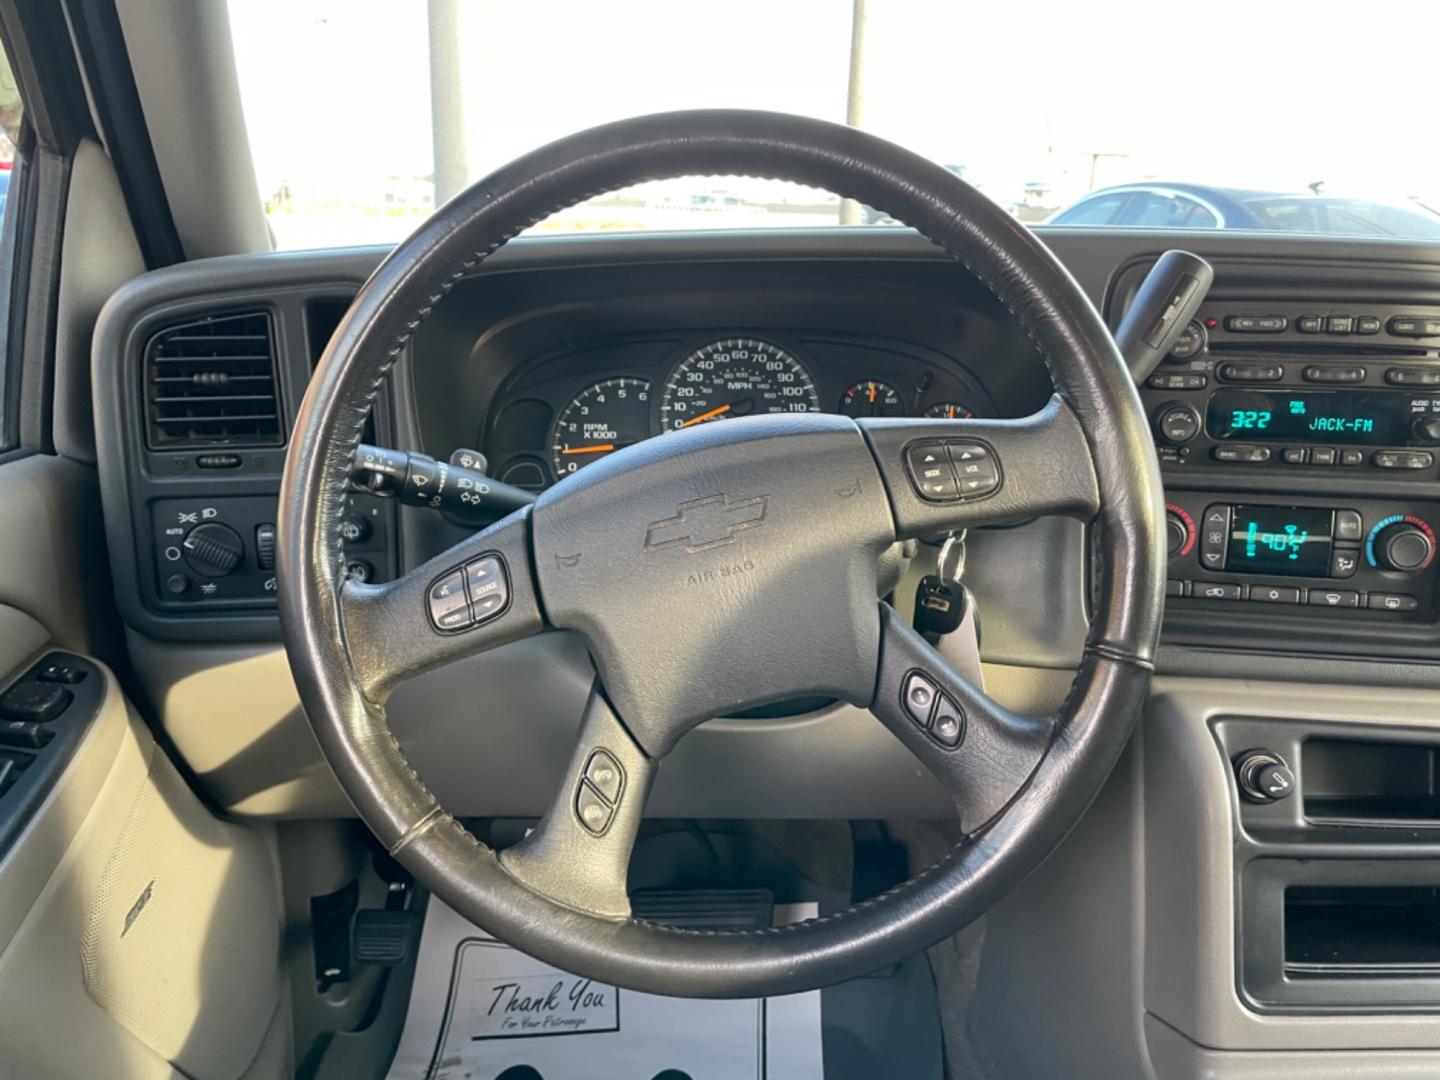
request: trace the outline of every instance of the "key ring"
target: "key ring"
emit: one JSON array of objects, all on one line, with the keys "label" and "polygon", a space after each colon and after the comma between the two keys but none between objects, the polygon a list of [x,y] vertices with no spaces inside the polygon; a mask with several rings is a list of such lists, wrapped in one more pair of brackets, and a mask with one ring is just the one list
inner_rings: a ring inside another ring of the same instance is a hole
[{"label": "key ring", "polygon": [[959,584],[964,571],[966,562],[965,531],[961,530],[949,535],[945,540],[938,555],[936,573],[942,585]]}]

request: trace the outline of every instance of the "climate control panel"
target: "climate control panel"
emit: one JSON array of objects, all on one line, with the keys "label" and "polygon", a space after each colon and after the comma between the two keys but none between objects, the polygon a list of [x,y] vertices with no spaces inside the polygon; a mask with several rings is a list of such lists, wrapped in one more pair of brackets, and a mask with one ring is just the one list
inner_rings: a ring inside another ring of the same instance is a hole
[{"label": "climate control panel", "polygon": [[1384,500],[1267,499],[1247,496],[1240,502],[1233,494],[1172,491],[1166,506],[1168,553],[1168,596],[1215,606],[1236,603],[1330,609],[1369,617],[1433,621],[1436,613],[1436,553],[1440,506]]}]

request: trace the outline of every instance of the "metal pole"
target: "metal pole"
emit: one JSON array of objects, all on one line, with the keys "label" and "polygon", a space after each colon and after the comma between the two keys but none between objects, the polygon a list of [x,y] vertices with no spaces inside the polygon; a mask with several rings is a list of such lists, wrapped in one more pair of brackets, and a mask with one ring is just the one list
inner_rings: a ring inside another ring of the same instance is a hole
[{"label": "metal pole", "polygon": [[[852,33],[847,91],[846,124],[857,128],[864,127],[864,42],[867,23],[866,0],[853,0],[852,15]],[[861,204],[850,198],[841,201],[839,221],[843,225],[863,224],[864,212]]]},{"label": "metal pole", "polygon": [[469,180],[463,104],[463,87],[460,44],[461,0],[428,0],[428,20],[434,199],[436,207],[463,189]]}]

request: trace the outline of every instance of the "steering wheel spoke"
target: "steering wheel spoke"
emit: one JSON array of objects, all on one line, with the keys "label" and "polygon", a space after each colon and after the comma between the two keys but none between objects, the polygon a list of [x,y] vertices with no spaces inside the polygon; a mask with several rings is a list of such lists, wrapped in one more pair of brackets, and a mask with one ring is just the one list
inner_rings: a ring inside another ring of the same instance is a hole
[{"label": "steering wheel spoke", "polygon": [[1011,713],[963,676],[892,608],[882,604],[881,656],[877,692],[870,709],[951,793],[963,830],[974,834],[1002,812],[1024,786],[1046,753],[1053,730],[1053,720],[1026,717]]},{"label": "steering wheel spoke", "polygon": [[524,508],[477,533],[394,581],[374,586],[347,579],[341,591],[341,616],[353,669],[368,699],[382,702],[399,683],[422,672],[533,634],[544,628],[534,584],[529,545],[529,508]]},{"label": "steering wheel spoke", "polygon": [[597,680],[587,701],[574,750],[560,790],[548,814],[522,842],[499,853],[501,865],[526,887],[568,907],[622,920],[630,915],[627,885],[628,864],[658,765],[637,745],[605,697]]},{"label": "steering wheel spoke", "polygon": [[1020,420],[970,419],[863,419],[858,421],[872,449],[889,494],[899,538],[922,538],[953,530],[984,525],[1015,523],[1055,513],[1087,520],[1098,512],[1100,501],[1092,455],[1078,418],[1064,399],[1055,394],[1041,411]]}]

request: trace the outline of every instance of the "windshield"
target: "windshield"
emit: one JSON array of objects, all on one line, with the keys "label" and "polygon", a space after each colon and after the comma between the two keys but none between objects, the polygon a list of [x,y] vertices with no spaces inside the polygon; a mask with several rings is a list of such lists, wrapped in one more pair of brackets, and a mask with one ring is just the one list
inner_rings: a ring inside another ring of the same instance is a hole
[{"label": "windshield", "polygon": [[[511,0],[229,0],[234,47],[261,199],[280,248],[399,241],[437,205],[470,182],[529,149],[584,127],[646,112],[701,107],[763,108],[851,123],[924,154],[962,176],[1023,221],[1102,227],[1221,228],[1440,239],[1440,161],[1426,132],[1436,84],[1433,65],[1397,62],[1394,49],[1364,47],[1365,41],[1431,41],[1440,30],[1440,4],[1384,0],[1346,6],[1340,21],[1299,3],[1154,4],[1153,0],[1095,0],[1087,4],[1021,5],[995,0],[733,0],[699,7],[666,0]],[[811,189],[712,176],[652,184],[592,200],[536,227],[550,232],[893,224],[882,214]]]}]

